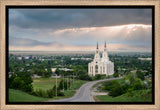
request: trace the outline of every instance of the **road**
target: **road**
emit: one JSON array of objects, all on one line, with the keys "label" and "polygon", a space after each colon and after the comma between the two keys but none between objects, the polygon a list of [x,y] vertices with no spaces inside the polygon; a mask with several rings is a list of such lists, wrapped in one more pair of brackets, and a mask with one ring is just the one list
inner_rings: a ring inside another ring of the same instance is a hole
[{"label": "road", "polygon": [[109,78],[111,79],[106,79],[94,81],[89,82],[83,85],[79,88],[74,96],[70,98],[55,100],[51,100],[48,102],[94,102],[93,96],[91,94],[91,90],[93,85],[100,82],[113,80],[117,79],[121,79],[119,78]]}]

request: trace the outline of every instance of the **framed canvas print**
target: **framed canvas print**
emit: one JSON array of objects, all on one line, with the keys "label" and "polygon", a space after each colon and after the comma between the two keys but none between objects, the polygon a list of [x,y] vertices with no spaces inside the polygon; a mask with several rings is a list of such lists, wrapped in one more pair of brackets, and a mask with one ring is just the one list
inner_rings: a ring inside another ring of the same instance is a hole
[{"label": "framed canvas print", "polygon": [[71,1],[31,1],[12,1],[9,0],[5,1],[1,1],[1,109],[72,109],[76,110],[81,109],[116,109],[145,109],[143,110],[153,109],[158,110],[160,107],[160,91],[159,86],[160,82],[159,69],[159,36],[159,8],[160,3],[158,0],[130,1],[115,0],[113,1]]}]

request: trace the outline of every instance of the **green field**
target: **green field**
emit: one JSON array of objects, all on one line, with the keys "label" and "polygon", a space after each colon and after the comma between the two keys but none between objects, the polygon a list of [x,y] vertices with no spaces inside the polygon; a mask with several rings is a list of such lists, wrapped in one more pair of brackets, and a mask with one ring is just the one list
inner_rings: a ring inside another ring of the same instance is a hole
[{"label": "green field", "polygon": [[126,94],[120,95],[122,96],[113,97],[106,95],[99,95],[95,97],[96,100],[102,102],[151,102],[152,100],[152,94],[150,93],[144,94],[146,95],[141,96],[141,93],[145,91],[143,90],[136,90],[138,91],[133,91],[134,96],[133,94],[132,98],[130,95],[130,97]]},{"label": "green field", "polygon": [[[64,91],[65,96],[59,96],[51,98],[46,98],[34,96],[24,92],[18,90],[10,89],[9,90],[9,102],[40,102],[49,100],[60,99],[71,97],[76,93],[75,89],[76,90],[82,85],[88,81],[76,80],[75,79],[74,84],[71,85],[69,89]],[[56,80],[55,78],[35,78],[37,79],[33,79],[33,86],[34,90],[39,89],[47,90],[53,88],[54,84],[55,86]],[[58,84],[59,83],[61,79],[57,79]]]},{"label": "green field", "polygon": [[[37,79],[33,79],[33,86],[34,90],[39,89],[47,90],[53,88],[53,87],[56,83],[56,78],[35,78]],[[61,79],[57,78],[57,82],[59,85],[59,83]]]},{"label": "green field", "polygon": [[[33,79],[33,86],[34,90],[39,89],[47,90],[53,88],[53,87],[56,83],[56,79],[54,78],[35,78],[37,79]],[[73,83],[72,83],[69,89],[69,90],[73,90],[77,89],[83,84],[87,82],[88,81],[78,80],[77,79],[73,81],[75,82]],[[61,79],[59,78],[57,78],[57,82],[58,86]]]}]

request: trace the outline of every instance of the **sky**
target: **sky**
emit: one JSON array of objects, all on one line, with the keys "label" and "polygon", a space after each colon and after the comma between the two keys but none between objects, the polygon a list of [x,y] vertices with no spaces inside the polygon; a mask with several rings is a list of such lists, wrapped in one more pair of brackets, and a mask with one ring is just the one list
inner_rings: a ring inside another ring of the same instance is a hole
[{"label": "sky", "polygon": [[103,50],[105,40],[106,41],[108,50],[111,51],[151,51],[152,45],[152,9],[138,9],[132,9],[9,9],[9,50],[30,51],[94,51],[96,47],[98,41],[100,51]]}]

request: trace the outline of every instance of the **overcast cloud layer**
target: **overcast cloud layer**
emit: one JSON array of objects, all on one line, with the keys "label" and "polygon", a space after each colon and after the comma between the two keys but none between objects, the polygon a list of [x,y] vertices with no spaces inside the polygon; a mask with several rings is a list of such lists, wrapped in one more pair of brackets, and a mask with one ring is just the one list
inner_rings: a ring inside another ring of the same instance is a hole
[{"label": "overcast cloud layer", "polygon": [[121,48],[120,45],[123,46],[123,50],[128,50],[134,48],[143,48],[147,51],[151,49],[151,40],[152,16],[151,9],[9,9],[9,38],[10,36],[9,46],[11,50],[30,50],[31,48],[38,51],[40,46],[42,50],[47,48],[51,51],[55,51],[55,44],[59,44],[61,46],[61,50],[65,50],[70,49],[79,51],[83,50],[85,45],[86,50],[93,50],[97,40],[101,46],[105,40],[110,44],[115,45],[113,46],[119,45],[119,48],[116,48],[117,50]]}]

